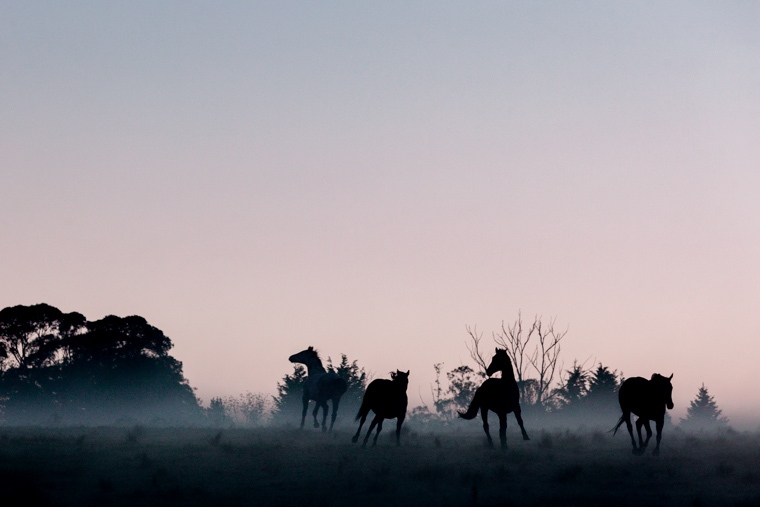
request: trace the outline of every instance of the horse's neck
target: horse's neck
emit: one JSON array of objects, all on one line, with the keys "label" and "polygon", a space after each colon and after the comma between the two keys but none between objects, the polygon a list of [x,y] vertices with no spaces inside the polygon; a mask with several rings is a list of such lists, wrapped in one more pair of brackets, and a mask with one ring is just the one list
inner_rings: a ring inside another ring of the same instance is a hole
[{"label": "horse's neck", "polygon": [[513,370],[511,366],[507,366],[507,367],[501,369],[502,375],[502,379],[506,380],[512,383],[516,383],[516,381]]},{"label": "horse's neck", "polygon": [[318,376],[322,374],[326,373],[326,371],[319,359],[315,359],[307,363],[307,371],[309,376]]}]

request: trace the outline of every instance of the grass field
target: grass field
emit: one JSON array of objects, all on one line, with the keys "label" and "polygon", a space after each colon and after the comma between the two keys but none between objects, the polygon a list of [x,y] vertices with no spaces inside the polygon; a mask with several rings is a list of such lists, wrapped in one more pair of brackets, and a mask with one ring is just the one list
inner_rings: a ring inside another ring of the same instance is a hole
[{"label": "grass field", "polygon": [[362,449],[350,442],[350,432],[340,431],[327,435],[313,430],[272,429],[250,430],[136,428],[0,428],[0,505],[258,505],[262,506],[513,505],[643,506],[650,505],[706,506],[719,505],[760,505],[760,436],[756,433],[735,433],[718,436],[665,433],[660,457],[631,455],[628,434],[613,436],[602,432],[534,431],[530,442],[522,441],[517,434],[509,433],[510,449],[506,451],[486,449],[482,434],[418,434],[413,431],[403,435],[401,448],[392,444],[392,431],[384,430],[376,448]]}]

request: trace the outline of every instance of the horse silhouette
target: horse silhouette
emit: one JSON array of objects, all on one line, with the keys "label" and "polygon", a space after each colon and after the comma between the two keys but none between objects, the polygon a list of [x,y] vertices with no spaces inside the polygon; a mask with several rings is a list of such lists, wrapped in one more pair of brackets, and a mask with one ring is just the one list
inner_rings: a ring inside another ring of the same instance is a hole
[{"label": "horse silhouette", "polygon": [[[625,421],[633,444],[633,454],[640,455],[644,453],[652,434],[649,420],[655,421],[656,427],[656,446],[653,450],[652,455],[658,455],[666,409],[673,409],[674,405],[672,399],[672,386],[671,382],[673,375],[667,377],[654,373],[650,380],[640,377],[633,377],[625,380],[621,386],[618,394],[620,406],[623,413],[617,424],[613,429],[613,437],[619,428]],[[631,419],[631,413],[638,416],[636,424],[639,441],[638,448],[633,433]],[[646,428],[647,435],[646,440],[642,440],[642,425]]]},{"label": "horse silhouette", "polygon": [[488,409],[498,414],[500,424],[499,433],[502,449],[507,449],[506,431],[507,427],[507,414],[513,412],[520,427],[524,441],[530,439],[524,427],[519,400],[519,390],[515,379],[511,361],[505,349],[497,349],[486,372],[489,377],[497,371],[502,371],[502,378],[489,378],[477,389],[467,412],[458,412],[461,418],[469,420],[474,419],[480,409],[483,422],[483,427],[488,440],[489,446],[493,447],[493,442],[490,433],[487,418]]},{"label": "horse silhouette", "polygon": [[341,396],[347,391],[348,387],[347,381],[333,372],[327,372],[323,366],[316,349],[311,347],[289,357],[290,362],[303,364],[306,366],[308,375],[304,385],[302,418],[300,427],[303,429],[310,399],[317,402],[313,412],[315,429],[320,427],[317,419],[318,409],[323,408],[322,432],[327,430],[326,423],[328,412],[327,400],[332,400],[332,416],[329,430],[332,430],[337,416]]},{"label": "horse silhouette", "polygon": [[400,446],[400,431],[405,418],[408,400],[406,392],[408,384],[409,371],[405,372],[397,371],[391,373],[391,380],[385,379],[377,379],[372,381],[367,388],[355,420],[360,420],[359,428],[352,438],[353,443],[357,442],[370,409],[374,412],[375,416],[371,423],[361,447],[365,447],[374,427],[377,425],[377,431],[373,440],[373,446],[376,445],[379,434],[382,428],[383,419],[397,419],[396,428],[396,444]]}]

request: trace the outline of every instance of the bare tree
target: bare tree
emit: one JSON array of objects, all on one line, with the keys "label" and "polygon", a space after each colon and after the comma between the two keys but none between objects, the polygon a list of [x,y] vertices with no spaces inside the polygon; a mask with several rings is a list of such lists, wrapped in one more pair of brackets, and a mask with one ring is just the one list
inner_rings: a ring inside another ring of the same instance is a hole
[{"label": "bare tree", "polygon": [[[544,324],[541,317],[537,315],[532,325],[526,331],[523,327],[521,314],[519,311],[517,320],[509,326],[502,321],[501,332],[493,334],[493,339],[497,346],[506,349],[515,370],[516,379],[523,398],[534,400],[536,404],[545,403],[552,394],[551,386],[558,371],[558,361],[561,350],[561,342],[568,330],[555,331],[555,319],[551,319],[548,324]],[[466,326],[470,338],[466,345],[472,358],[483,375],[488,363],[483,357],[481,347],[482,333],[478,333],[475,327]],[[532,372],[537,378],[528,378]],[[531,350],[531,344],[535,344]]]},{"label": "bare tree", "polygon": [[482,333],[477,333],[477,325],[472,328],[466,325],[466,329],[470,337],[470,340],[465,342],[465,344],[469,352],[471,357],[475,363],[478,370],[478,374],[483,377],[485,377],[488,364],[484,358],[480,349],[480,344],[482,337]]}]

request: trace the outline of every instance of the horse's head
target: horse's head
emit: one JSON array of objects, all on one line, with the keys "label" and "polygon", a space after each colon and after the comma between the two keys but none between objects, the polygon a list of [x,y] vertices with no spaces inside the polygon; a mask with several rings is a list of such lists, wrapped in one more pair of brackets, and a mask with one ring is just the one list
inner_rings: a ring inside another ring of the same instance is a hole
[{"label": "horse's head", "polygon": [[656,373],[652,375],[652,376],[650,381],[655,384],[657,388],[662,394],[665,402],[668,409],[672,410],[674,406],[672,399],[672,389],[673,389],[671,381],[673,377],[672,373],[669,378]]},{"label": "horse's head", "polygon": [[398,370],[395,372],[391,372],[390,374],[392,381],[400,386],[404,386],[403,387],[405,391],[408,384],[408,379],[410,371],[404,372]]},{"label": "horse's head", "polygon": [[293,363],[299,363],[307,365],[315,359],[318,359],[318,354],[316,350],[312,346],[308,347],[309,348],[298,353],[294,354],[289,357],[289,361]]},{"label": "horse's head", "polygon": [[489,377],[498,371],[512,371],[512,364],[506,349],[496,348],[496,352],[492,359],[491,363],[486,370],[486,373]]}]

